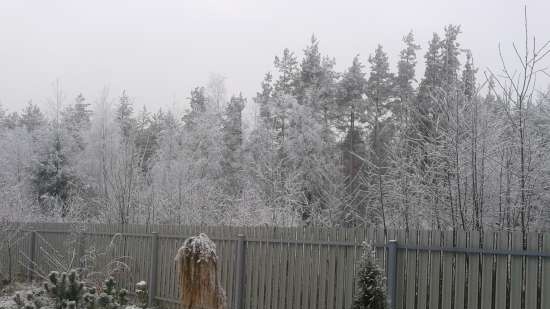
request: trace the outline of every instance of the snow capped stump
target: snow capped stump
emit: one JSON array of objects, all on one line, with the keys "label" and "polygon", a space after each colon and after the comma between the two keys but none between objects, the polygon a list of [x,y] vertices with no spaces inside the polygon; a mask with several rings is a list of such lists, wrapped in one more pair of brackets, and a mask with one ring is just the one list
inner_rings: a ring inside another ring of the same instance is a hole
[{"label": "snow capped stump", "polygon": [[225,309],[225,293],[219,282],[217,267],[217,258],[215,245],[206,234],[202,234],[186,239],[183,245],[178,251],[175,260],[179,274],[180,298],[184,309]]}]

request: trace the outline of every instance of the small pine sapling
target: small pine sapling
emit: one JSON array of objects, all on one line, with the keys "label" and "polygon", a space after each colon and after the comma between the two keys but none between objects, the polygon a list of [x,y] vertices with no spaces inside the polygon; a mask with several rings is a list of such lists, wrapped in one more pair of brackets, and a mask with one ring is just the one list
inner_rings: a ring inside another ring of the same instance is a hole
[{"label": "small pine sapling", "polygon": [[77,306],[82,294],[84,287],[84,283],[79,280],[75,270],[71,270],[68,274],[64,272],[60,274],[54,270],[48,275],[48,280],[43,286],[51,298],[55,300],[57,309],[63,309],[69,306],[69,302],[75,302],[74,306]]},{"label": "small pine sapling", "polygon": [[353,303],[352,309],[387,309],[387,303],[385,289],[385,281],[382,270],[375,262],[371,246],[365,243],[364,246],[364,251],[360,263],[357,281],[358,290]]},{"label": "small pine sapling", "polygon": [[84,309],[96,309],[97,298],[96,289],[94,288],[88,288],[87,292],[84,294],[82,298],[83,306]]},{"label": "small pine sapling", "polygon": [[102,292],[98,294],[95,288],[90,288],[83,296],[84,309],[115,309],[119,308],[128,304],[128,291],[125,289],[116,289],[116,281],[112,276],[104,281]]}]

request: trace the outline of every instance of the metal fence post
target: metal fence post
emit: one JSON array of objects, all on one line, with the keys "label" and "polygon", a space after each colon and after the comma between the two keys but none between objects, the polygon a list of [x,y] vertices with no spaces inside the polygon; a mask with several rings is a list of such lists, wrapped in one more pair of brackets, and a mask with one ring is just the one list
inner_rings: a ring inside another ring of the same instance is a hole
[{"label": "metal fence post", "polygon": [[243,309],[244,300],[245,280],[245,260],[246,250],[245,241],[246,243],[245,235],[239,233],[237,243],[237,255],[235,269],[236,269],[235,286],[234,309]]},{"label": "metal fence post", "polygon": [[32,281],[33,279],[34,272],[36,260],[36,250],[35,252],[36,244],[36,231],[31,231],[30,236],[30,255],[29,253],[30,264],[28,270],[28,275],[27,277],[29,281]]},{"label": "metal fence post", "polygon": [[151,260],[150,269],[150,276],[148,286],[149,286],[148,297],[148,307],[152,307],[155,301],[156,294],[157,290],[157,280],[158,262],[159,236],[157,232],[153,232],[151,237],[152,241],[150,256],[150,262]]},{"label": "metal fence post", "polygon": [[387,265],[388,269],[387,274],[388,278],[387,279],[387,296],[390,309],[395,309],[396,307],[397,272],[397,240],[389,240],[387,247],[388,248]]}]

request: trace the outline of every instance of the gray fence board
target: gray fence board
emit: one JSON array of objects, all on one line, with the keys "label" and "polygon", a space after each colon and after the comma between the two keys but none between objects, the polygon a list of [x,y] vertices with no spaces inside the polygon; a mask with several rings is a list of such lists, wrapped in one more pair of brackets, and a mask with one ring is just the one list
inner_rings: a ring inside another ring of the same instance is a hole
[{"label": "gray fence board", "polygon": [[[477,308],[478,301],[479,297],[479,288],[481,284],[480,279],[480,255],[470,255],[465,257],[468,265],[467,276],[468,274],[468,286],[467,284],[468,293],[467,297],[468,299],[466,308]],[[476,231],[471,231],[473,232],[468,232],[468,247],[479,248],[479,241],[480,233]]]},{"label": "gray fence board", "polygon": [[[510,308],[520,308],[521,306],[522,291],[523,281],[522,271],[523,257],[517,256],[512,256],[510,263]],[[511,250],[518,250],[522,249],[522,235],[516,232],[511,234]]]},{"label": "gray fence board", "polygon": [[[526,257],[525,275],[525,309],[537,309],[537,290],[540,283],[538,281],[538,272],[539,258],[535,257]],[[538,251],[539,249],[539,237],[538,233],[531,232],[527,234],[527,250]]]},{"label": "gray fence board", "polygon": [[[496,256],[496,269],[495,292],[495,304],[494,308],[507,308],[507,279],[508,274],[507,270],[508,258],[507,256]],[[501,232],[496,234],[497,243],[496,247],[497,249],[506,250],[509,248],[508,243],[508,232]]]}]

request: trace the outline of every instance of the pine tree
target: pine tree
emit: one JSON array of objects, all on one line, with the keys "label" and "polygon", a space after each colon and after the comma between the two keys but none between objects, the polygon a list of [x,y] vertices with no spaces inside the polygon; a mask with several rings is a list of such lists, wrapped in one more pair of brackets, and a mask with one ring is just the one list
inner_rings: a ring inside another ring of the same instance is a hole
[{"label": "pine tree", "polygon": [[458,35],[461,33],[460,26],[454,25],[449,25],[444,28],[445,33],[445,37],[441,43],[441,64],[442,72],[440,77],[443,83],[444,90],[450,89],[448,88],[453,86],[458,80],[458,73],[460,66],[460,62],[458,58],[460,54],[460,45],[457,40]]},{"label": "pine tree", "polygon": [[183,117],[183,121],[187,129],[193,129],[197,125],[196,120],[200,115],[206,112],[207,105],[207,100],[204,87],[197,87],[192,90],[189,98],[190,102],[190,110],[186,112],[186,113]]},{"label": "pine tree", "polygon": [[32,181],[33,188],[42,207],[45,212],[59,211],[59,216],[64,217],[68,214],[69,210],[68,200],[72,191],[77,188],[78,179],[70,167],[63,144],[61,135],[57,134],[53,134],[53,138],[52,145],[48,147],[46,151],[34,167]]},{"label": "pine tree", "polygon": [[133,134],[134,129],[135,125],[135,119],[132,118],[133,114],[133,105],[125,91],[124,90],[121,97],[120,97],[118,106],[116,112],[116,121],[119,125],[121,135],[123,143],[128,143]]},{"label": "pine tree", "polygon": [[274,86],[275,91],[283,92],[289,94],[295,94],[298,81],[298,68],[298,63],[295,54],[286,48],[283,50],[283,54],[281,58],[277,56],[275,57],[274,64],[279,73],[279,77]]},{"label": "pine tree", "polygon": [[367,84],[367,95],[369,102],[368,108],[372,116],[370,120],[371,128],[369,139],[370,153],[368,158],[372,167],[369,171],[369,183],[373,189],[376,188],[373,192],[377,206],[377,214],[369,217],[378,219],[385,230],[387,226],[386,214],[387,208],[385,175],[387,174],[388,145],[392,140],[394,128],[391,120],[388,116],[390,109],[393,93],[394,76],[389,70],[388,58],[381,45],[376,48],[374,56],[369,57],[369,62],[371,65],[371,72]]},{"label": "pine tree", "polygon": [[138,156],[138,165],[144,175],[147,175],[153,163],[153,159],[159,147],[160,122],[163,117],[163,113],[161,109],[157,113],[150,115],[145,106],[137,117],[136,126],[136,135],[135,139],[136,149]]},{"label": "pine tree", "polygon": [[385,282],[382,269],[375,263],[372,251],[369,245],[365,245],[364,251],[360,262],[357,283],[357,290],[352,307],[352,309],[383,309],[387,308],[387,303],[385,291]]},{"label": "pine tree", "polygon": [[411,117],[414,111],[414,101],[416,92],[415,83],[416,52],[420,47],[415,43],[413,34],[411,30],[403,39],[405,46],[400,53],[400,59],[397,66],[398,71],[395,81],[395,91],[397,98],[392,104],[392,117],[396,126],[396,133],[389,149],[390,163],[392,167],[390,173],[391,191],[388,195],[398,207],[399,211],[399,221],[403,223],[403,227],[408,230],[411,223],[411,216],[412,212],[410,209],[413,205],[410,200],[415,189],[413,179],[413,161],[412,144],[416,135],[416,129],[411,121]]},{"label": "pine tree", "polygon": [[46,118],[38,106],[33,104],[30,100],[27,105],[21,114],[20,118],[19,123],[26,128],[28,132],[32,132],[45,125],[47,122]]},{"label": "pine tree", "polygon": [[345,133],[345,138],[341,148],[343,152],[342,157],[343,173],[345,178],[346,191],[348,198],[347,212],[356,214],[353,216],[347,216],[346,222],[350,223],[354,222],[355,216],[364,217],[365,213],[364,206],[364,194],[360,193],[365,190],[361,185],[360,176],[360,172],[363,165],[363,160],[366,156],[364,140],[363,140],[361,127],[357,125],[366,122],[364,114],[366,109],[365,95],[366,85],[365,73],[363,71],[363,67],[357,55],[353,60],[351,67],[344,73],[342,79],[339,84],[339,89],[338,102],[342,121],[339,122],[339,129]]},{"label": "pine tree", "polygon": [[415,124],[419,131],[421,137],[426,140],[430,140],[432,138],[434,129],[433,129],[435,113],[436,108],[432,98],[436,93],[441,85],[442,66],[441,63],[441,40],[438,34],[434,33],[429,45],[428,50],[424,57],[426,69],[425,68],[424,77],[421,82],[419,87],[417,101],[417,109],[415,112]]},{"label": "pine tree", "polygon": [[271,107],[269,104],[272,94],[274,90],[273,85],[273,77],[271,73],[266,73],[266,74],[261,84],[261,92],[257,93],[254,99],[255,104],[259,106],[259,113],[258,118],[265,124],[271,124],[271,113],[270,109]]},{"label": "pine tree", "polygon": [[75,147],[78,152],[78,150],[82,151],[86,147],[84,140],[83,133],[90,128],[91,124],[91,120],[90,118],[92,113],[89,108],[90,104],[85,103],[85,99],[83,95],[79,94],[75,99],[74,105],[70,105],[65,108],[62,113],[62,125],[74,142]]},{"label": "pine tree", "polygon": [[308,88],[318,88],[319,84],[322,79],[323,72],[322,65],[322,58],[321,54],[319,50],[319,42],[317,38],[313,35],[312,35],[309,46],[304,50],[304,57],[302,61],[300,66],[299,83],[299,87],[297,95],[298,100],[301,104],[303,99],[305,95]]},{"label": "pine tree", "polygon": [[366,103],[364,99],[367,82],[363,70],[364,66],[360,61],[358,56],[355,56],[351,65],[343,75],[341,81],[339,82],[338,103],[342,120],[338,123],[341,130],[345,132],[350,132],[355,130],[357,123],[365,123],[364,113],[366,108]]},{"label": "pine tree", "polygon": [[392,111],[396,119],[398,119],[401,127],[404,126],[403,122],[408,120],[408,116],[409,105],[411,104],[410,100],[414,97],[415,91],[413,83],[416,82],[415,75],[415,68],[417,63],[416,56],[416,51],[421,47],[415,43],[413,32],[411,31],[402,39],[405,44],[405,48],[400,53],[400,59],[398,63],[398,72],[395,80],[396,92],[399,98],[399,102],[393,106]]},{"label": "pine tree", "polygon": [[3,128],[5,125],[6,112],[3,108],[1,102],[0,105],[0,128]]},{"label": "pine tree", "polygon": [[226,190],[233,198],[239,198],[243,188],[242,180],[243,164],[242,151],[244,135],[243,134],[243,127],[242,112],[245,106],[246,99],[240,93],[239,96],[233,96],[228,104],[227,103],[223,125],[224,153],[222,161],[222,165],[224,176],[226,183]]}]

